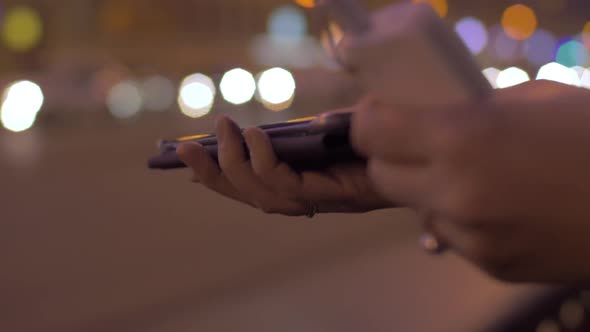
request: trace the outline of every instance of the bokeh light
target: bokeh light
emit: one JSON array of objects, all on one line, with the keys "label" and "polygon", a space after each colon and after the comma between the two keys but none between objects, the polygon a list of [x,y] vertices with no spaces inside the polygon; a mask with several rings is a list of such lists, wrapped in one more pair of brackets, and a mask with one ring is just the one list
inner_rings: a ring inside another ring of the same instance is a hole
[{"label": "bokeh light", "polygon": [[541,321],[538,325],[535,330],[537,332],[562,332],[562,330],[558,322],[554,320],[548,319]]},{"label": "bokeh light", "polygon": [[314,0],[295,0],[296,3],[300,6],[306,8],[314,8],[316,5],[316,1]]},{"label": "bokeh light", "polygon": [[590,51],[590,21],[586,23],[582,31],[582,40],[587,49],[589,49]]},{"label": "bokeh light", "polygon": [[249,72],[241,68],[237,68],[229,71],[224,75],[220,83],[220,90],[224,99],[228,102],[236,105],[240,105],[249,102],[253,97],[256,91],[256,82],[254,76]]},{"label": "bokeh light", "polygon": [[284,5],[274,10],[271,14],[268,21],[268,32],[271,38],[276,41],[288,42],[299,41],[306,36],[308,27],[307,20],[304,13],[300,8],[290,5]]},{"label": "bokeh light", "polygon": [[488,41],[488,34],[487,30],[485,26],[481,21],[476,18],[472,17],[465,17],[456,23],[455,28],[456,33],[459,35],[465,44],[469,49],[471,53],[476,55],[482,52],[487,45]]},{"label": "bokeh light", "polygon": [[273,105],[280,105],[288,102],[294,98],[296,87],[296,83],[292,74],[287,70],[280,68],[273,68],[263,72],[259,77],[258,84],[259,93],[262,100],[266,103]]},{"label": "bokeh light", "polygon": [[115,117],[121,119],[126,119],[131,118],[140,112],[143,104],[143,100],[141,91],[137,83],[131,80],[126,80],[118,83],[112,87],[107,96],[107,106],[111,114]]},{"label": "bokeh light", "polygon": [[581,42],[577,40],[570,39],[563,42],[557,49],[555,57],[555,61],[565,66],[570,67],[578,65],[587,66],[589,63],[589,54],[587,49]]},{"label": "bokeh light", "polygon": [[581,79],[580,86],[585,88],[590,89],[590,69],[588,69],[582,74]]},{"label": "bokeh light", "polygon": [[487,78],[490,84],[493,88],[498,88],[497,83],[497,79],[499,75],[500,71],[499,69],[492,67],[488,68],[487,68],[482,71],[483,75]]},{"label": "bokeh light", "polygon": [[504,30],[509,37],[518,40],[524,40],[533,35],[537,28],[538,22],[536,14],[530,7],[520,4],[516,4],[505,9],[502,16],[501,23]]},{"label": "bokeh light", "polygon": [[216,92],[215,85],[211,78],[203,74],[198,73],[186,77],[181,84],[178,101],[182,113],[192,118],[196,118],[204,116],[210,112],[214,103]]},{"label": "bokeh light", "polygon": [[500,26],[496,26],[492,31],[493,38],[492,53],[497,59],[502,61],[509,62],[514,62],[522,56],[523,47],[522,42],[514,39],[508,36],[505,32]]},{"label": "bokeh light", "polygon": [[571,331],[580,330],[585,320],[585,308],[583,304],[578,300],[571,299],[563,303],[559,311],[559,319],[562,325]]},{"label": "bokeh light", "polygon": [[449,8],[447,0],[412,0],[413,3],[427,3],[431,5],[440,17],[446,17],[448,13],[449,9]]},{"label": "bokeh light", "polygon": [[135,24],[138,18],[138,12],[133,5],[133,4],[128,1],[99,1],[98,15],[102,28],[108,32],[113,33],[118,33],[126,31]]},{"label": "bokeh light", "polygon": [[550,32],[539,28],[529,39],[527,39],[524,45],[524,52],[527,59],[530,63],[536,66],[540,66],[554,60],[554,54],[557,42],[556,37]]},{"label": "bokeh light", "polygon": [[9,8],[3,20],[1,33],[3,42],[6,47],[11,50],[20,52],[27,51],[37,46],[41,39],[43,34],[43,27],[42,20],[38,12],[32,8],[24,6]]},{"label": "bokeh light", "polygon": [[514,86],[530,81],[530,78],[527,72],[517,67],[510,67],[500,72],[498,76],[496,81],[498,88],[506,88]]},{"label": "bokeh light", "polygon": [[0,110],[0,119],[4,127],[9,130],[15,132],[21,132],[30,129],[35,122],[38,113],[42,108],[44,101],[44,96],[42,90],[36,83],[29,81],[20,81],[12,84],[5,90],[3,98],[2,106]]},{"label": "bokeh light", "polygon": [[169,79],[162,76],[154,76],[145,80],[142,84],[142,92],[144,108],[149,111],[164,111],[169,109],[174,103],[175,95],[176,93],[174,83]]},{"label": "bokeh light", "polygon": [[570,68],[566,67],[561,64],[554,62],[552,62],[541,67],[538,72],[536,79],[539,80],[548,80],[570,85],[579,86],[580,84],[580,79],[576,71]]},{"label": "bokeh light", "polygon": [[577,73],[579,78],[581,78],[586,70],[586,68],[579,66],[574,66],[570,68],[573,70]]}]

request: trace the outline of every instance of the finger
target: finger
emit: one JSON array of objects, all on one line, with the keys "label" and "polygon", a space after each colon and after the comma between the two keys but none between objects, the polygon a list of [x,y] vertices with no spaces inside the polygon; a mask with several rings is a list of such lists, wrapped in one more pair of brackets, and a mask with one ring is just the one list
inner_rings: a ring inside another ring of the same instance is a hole
[{"label": "finger", "polygon": [[279,161],[274,151],[269,137],[264,131],[258,128],[251,128],[244,131],[244,135],[249,149],[252,168],[254,172],[262,183],[275,192],[288,198],[295,199],[301,185],[301,177],[285,163]]},{"label": "finger", "polygon": [[206,150],[199,143],[187,143],[180,145],[177,149],[177,153],[180,159],[189,167],[193,170],[193,181],[196,180],[208,188],[221,194],[229,198],[243,202],[251,205],[251,203],[242,195],[235,188],[225,177],[217,165]]},{"label": "finger", "polygon": [[278,205],[282,209],[288,210],[296,207],[284,205],[292,205],[288,202],[280,201],[275,193],[263,184],[253,171],[250,161],[247,159],[241,132],[235,123],[226,117],[221,117],[217,122],[218,151],[220,167],[225,176],[234,187],[243,195],[251,198],[255,205],[265,210],[274,210]]},{"label": "finger", "polygon": [[430,201],[432,193],[432,188],[428,166],[404,165],[395,164],[377,159],[371,159],[368,165],[368,175],[375,189],[385,197],[394,203],[403,205],[419,209],[428,208],[430,205]]},{"label": "finger", "polygon": [[428,121],[424,110],[398,109],[386,106],[377,102],[366,102],[360,106],[361,111],[354,112],[351,127],[351,141],[356,151],[365,156],[403,162],[424,163],[428,161],[431,148],[428,129]]}]

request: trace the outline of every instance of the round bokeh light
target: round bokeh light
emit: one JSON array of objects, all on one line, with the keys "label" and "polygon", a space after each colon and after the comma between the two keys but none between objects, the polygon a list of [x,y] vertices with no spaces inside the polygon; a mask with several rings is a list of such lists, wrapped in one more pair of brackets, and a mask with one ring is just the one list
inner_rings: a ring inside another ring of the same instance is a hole
[{"label": "round bokeh light", "polygon": [[224,99],[228,102],[235,105],[240,105],[249,102],[253,97],[256,91],[256,82],[254,76],[249,72],[241,68],[237,68],[229,71],[224,75],[220,83],[220,90]]},{"label": "round bokeh light", "polygon": [[483,51],[487,45],[488,41],[488,34],[487,30],[485,26],[481,21],[476,18],[472,17],[465,17],[456,23],[455,28],[456,33],[459,35],[465,44],[473,54],[477,55]]},{"label": "round bokeh light", "polygon": [[216,89],[212,79],[206,75],[198,73],[186,77],[181,84],[178,101],[182,113],[191,118],[198,118],[207,115],[212,109],[214,102],[216,93]]},{"label": "round bokeh light", "polygon": [[296,86],[295,80],[292,74],[288,71],[282,68],[273,68],[263,72],[260,76],[258,83],[258,87],[261,98],[266,102],[273,104],[281,104],[287,102],[294,97]]}]

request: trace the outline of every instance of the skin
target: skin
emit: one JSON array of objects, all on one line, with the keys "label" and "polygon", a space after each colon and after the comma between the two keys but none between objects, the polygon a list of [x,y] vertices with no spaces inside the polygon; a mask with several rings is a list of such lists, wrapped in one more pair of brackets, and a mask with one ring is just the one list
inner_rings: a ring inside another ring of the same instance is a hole
[{"label": "skin", "polygon": [[542,81],[537,81],[497,92],[484,103],[427,110],[411,110],[382,105],[375,99],[365,102],[362,111],[355,114],[352,133],[354,147],[369,159],[368,173],[378,192],[392,201],[396,201],[423,212],[428,230],[444,241],[448,246],[471,262],[498,279],[519,282],[552,282],[585,283],[590,279],[590,266],[588,259],[590,248],[590,155],[590,90]]},{"label": "skin", "polygon": [[[366,174],[366,163],[350,164],[331,167],[321,172],[307,172],[297,173],[286,164],[279,161],[274,153],[268,136],[259,128],[248,128],[241,134],[238,126],[228,116],[222,116],[216,120],[216,134],[218,138],[219,166],[199,144],[192,143],[181,145],[177,151],[179,157],[193,170],[193,180],[222,195],[249,205],[270,214],[280,214],[290,216],[305,216],[309,211],[311,201],[318,205],[319,213],[360,213],[394,206],[393,204],[376,193]],[[250,152],[250,160],[247,160],[242,142],[244,139]],[[342,109],[333,112],[349,112],[355,109]]]},{"label": "skin", "polygon": [[221,139],[219,168],[199,145],[187,144],[178,149],[179,156],[192,168],[195,180],[217,192],[268,212],[296,216],[306,214],[309,200],[319,203],[321,212],[363,212],[402,205],[418,211],[427,231],[435,235],[449,248],[497,279],[515,282],[555,282],[584,283],[590,279],[590,265],[585,257],[590,251],[590,209],[586,208],[590,200],[590,91],[541,80],[507,89],[497,90],[485,102],[432,109],[411,109],[381,104],[378,98],[368,98],[350,110],[354,111],[351,136],[354,148],[369,161],[365,164],[338,166],[322,172],[297,173],[276,159],[265,134],[257,129],[247,129],[244,135],[251,154],[251,162],[244,158],[239,130],[230,119],[223,117],[218,121],[217,132]]}]

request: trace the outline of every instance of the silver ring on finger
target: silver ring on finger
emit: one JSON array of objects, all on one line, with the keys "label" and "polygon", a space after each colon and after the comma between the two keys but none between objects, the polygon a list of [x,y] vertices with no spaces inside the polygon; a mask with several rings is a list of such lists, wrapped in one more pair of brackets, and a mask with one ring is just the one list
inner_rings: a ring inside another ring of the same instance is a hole
[{"label": "silver ring on finger", "polygon": [[439,255],[445,252],[448,248],[432,233],[427,232],[422,234],[419,241],[421,246],[424,250],[430,254],[435,255]]}]

